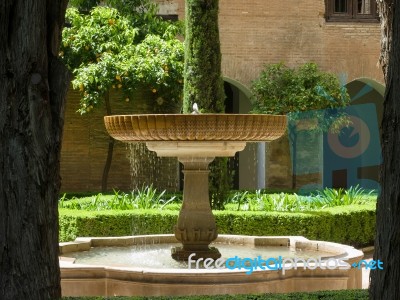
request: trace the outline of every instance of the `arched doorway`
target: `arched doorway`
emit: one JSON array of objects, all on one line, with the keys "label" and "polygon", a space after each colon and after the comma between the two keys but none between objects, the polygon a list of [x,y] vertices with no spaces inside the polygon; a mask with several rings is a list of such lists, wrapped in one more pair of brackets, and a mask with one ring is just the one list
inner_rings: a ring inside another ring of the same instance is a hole
[{"label": "arched doorway", "polygon": [[[234,171],[234,175],[233,179],[234,189],[254,189],[259,188],[260,185],[265,185],[265,176],[261,176],[265,173],[265,151],[259,151],[259,146],[255,143],[248,143],[243,151],[237,153],[234,157],[230,159],[230,166]],[[226,98],[225,101],[225,113],[249,113],[252,108],[250,99],[251,93],[248,87],[235,80],[225,77],[224,78],[224,86]],[[263,155],[264,153],[264,159],[262,159]]]}]

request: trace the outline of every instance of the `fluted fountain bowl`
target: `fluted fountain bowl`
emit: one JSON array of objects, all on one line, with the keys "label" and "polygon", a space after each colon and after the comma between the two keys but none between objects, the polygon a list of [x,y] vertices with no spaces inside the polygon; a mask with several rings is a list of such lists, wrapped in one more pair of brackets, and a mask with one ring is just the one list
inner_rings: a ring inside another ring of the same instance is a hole
[{"label": "fluted fountain bowl", "polygon": [[282,136],[286,128],[286,116],[280,115],[244,114],[140,114],[136,115],[123,115],[107,116],[104,118],[107,131],[115,139],[127,142],[140,141],[272,141]]}]

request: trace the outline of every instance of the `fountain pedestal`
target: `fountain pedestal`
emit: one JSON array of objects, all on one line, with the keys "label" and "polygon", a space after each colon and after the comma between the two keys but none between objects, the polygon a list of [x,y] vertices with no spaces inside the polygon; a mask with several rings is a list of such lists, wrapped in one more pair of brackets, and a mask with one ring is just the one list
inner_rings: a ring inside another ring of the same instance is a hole
[{"label": "fountain pedestal", "polygon": [[217,260],[221,255],[216,248],[210,248],[209,244],[216,239],[218,235],[215,219],[212,213],[209,202],[208,181],[209,170],[208,165],[214,158],[207,157],[201,158],[177,158],[184,165],[184,181],[183,202],[178,219],[177,224],[174,229],[175,237],[182,243],[182,247],[176,247],[172,249],[172,257],[177,260],[187,260],[192,253],[196,253],[194,259],[210,257]]},{"label": "fountain pedestal", "polygon": [[179,215],[177,223],[174,229],[175,237],[182,243],[182,247],[178,247],[172,248],[172,257],[177,260],[187,261],[190,254],[195,254],[191,259],[208,258],[218,259],[221,255],[217,248],[209,247],[210,243],[216,239],[218,235],[216,223],[209,202],[209,187],[208,178],[209,172],[208,165],[213,161],[216,156],[234,156],[237,151],[243,150],[246,144],[245,142],[205,141],[185,142],[187,141],[177,141],[175,142],[147,142],[146,144],[149,150],[156,152],[158,156],[177,156],[179,161],[184,165],[184,179],[183,202]]}]

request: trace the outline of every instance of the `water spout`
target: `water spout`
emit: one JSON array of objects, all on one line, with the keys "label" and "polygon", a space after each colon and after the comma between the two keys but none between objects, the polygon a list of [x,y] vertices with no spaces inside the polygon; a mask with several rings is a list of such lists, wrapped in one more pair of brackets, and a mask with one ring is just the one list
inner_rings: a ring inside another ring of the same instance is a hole
[{"label": "water spout", "polygon": [[193,107],[193,110],[192,114],[200,114],[200,111],[199,111],[197,103],[194,103],[192,109]]}]

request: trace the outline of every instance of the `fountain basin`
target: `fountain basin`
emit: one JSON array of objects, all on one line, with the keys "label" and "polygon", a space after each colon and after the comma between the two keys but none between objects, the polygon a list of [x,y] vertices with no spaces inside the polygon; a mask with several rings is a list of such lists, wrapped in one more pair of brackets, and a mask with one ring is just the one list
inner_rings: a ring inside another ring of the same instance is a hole
[{"label": "fountain basin", "polygon": [[[121,246],[150,244],[177,243],[176,237],[170,235],[154,235],[123,237],[99,238],[79,238],[74,242],[60,244],[60,259],[62,292],[63,296],[159,296],[234,294],[269,293],[346,289],[356,289],[362,286],[361,269],[354,268],[342,269],[337,268],[333,269],[326,268],[304,269],[300,263],[297,269],[279,270],[256,270],[248,276],[244,270],[218,269],[177,269],[171,268],[161,269],[142,267],[124,266],[123,262],[117,265],[98,265],[76,264],[72,258],[62,258],[63,254],[76,251],[89,251],[92,247],[107,246]],[[316,251],[323,251],[325,260],[327,251],[331,258],[345,259],[349,265],[362,259],[364,253],[349,246],[329,242],[311,241],[299,236],[270,237],[219,235],[215,244],[242,245],[251,248],[257,246],[276,246]]]},{"label": "fountain basin", "polygon": [[142,141],[245,141],[272,141],[282,136],[286,129],[286,116],[280,115],[243,114],[143,114],[139,115],[117,115],[104,117],[105,125],[108,132],[112,137],[118,140],[127,142]]}]

